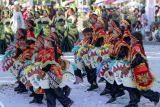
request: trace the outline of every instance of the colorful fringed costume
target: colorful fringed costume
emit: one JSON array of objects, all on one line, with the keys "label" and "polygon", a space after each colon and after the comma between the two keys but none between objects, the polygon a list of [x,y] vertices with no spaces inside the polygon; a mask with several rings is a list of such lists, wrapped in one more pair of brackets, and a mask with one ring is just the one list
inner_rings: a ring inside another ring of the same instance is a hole
[{"label": "colorful fringed costume", "polygon": [[131,50],[132,48],[131,53],[131,68],[133,68],[134,82],[136,86],[139,90],[147,90],[151,88],[154,82],[154,78],[149,69],[148,64],[146,60],[146,56],[144,50],[141,45],[141,44],[136,43],[132,46]]}]

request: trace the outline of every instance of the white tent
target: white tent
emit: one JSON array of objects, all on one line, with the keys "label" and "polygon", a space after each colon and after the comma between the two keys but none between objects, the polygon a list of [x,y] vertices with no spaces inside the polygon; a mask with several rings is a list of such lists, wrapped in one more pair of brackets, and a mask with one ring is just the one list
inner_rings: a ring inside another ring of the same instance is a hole
[{"label": "white tent", "polygon": [[114,4],[118,4],[129,1],[130,0],[116,0],[116,1],[112,3]]},{"label": "white tent", "polygon": [[145,10],[146,12],[145,13],[147,17],[148,21],[148,29],[152,23],[155,22],[155,10],[156,0],[146,0],[146,5]]},{"label": "white tent", "polygon": [[125,6],[130,7],[140,7],[141,5],[141,4],[135,1],[131,1],[133,2],[130,2]]},{"label": "white tent", "polygon": [[105,2],[107,0],[96,0],[94,4],[100,4]]}]

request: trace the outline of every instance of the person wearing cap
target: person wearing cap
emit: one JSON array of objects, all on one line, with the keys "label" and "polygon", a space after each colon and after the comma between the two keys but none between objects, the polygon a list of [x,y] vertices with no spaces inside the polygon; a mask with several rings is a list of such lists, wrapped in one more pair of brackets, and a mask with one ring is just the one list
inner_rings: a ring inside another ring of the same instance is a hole
[{"label": "person wearing cap", "polygon": [[64,95],[63,91],[59,86],[59,85],[62,81],[62,71],[61,66],[57,63],[58,59],[60,56],[58,54],[58,50],[57,52],[58,47],[56,41],[57,35],[53,34],[52,36],[50,35],[46,37],[45,38],[45,44],[44,42],[45,50],[45,54],[42,59],[42,69],[46,74],[47,75],[48,75],[49,84],[49,88],[45,89],[44,89],[47,101],[47,107],[56,107],[56,99],[58,99],[64,107],[70,107],[73,103],[73,101],[71,99]]},{"label": "person wearing cap", "polygon": [[[128,57],[129,49],[129,45],[124,41],[123,40],[121,37],[122,35],[120,28],[119,23],[114,20],[110,19],[109,24],[108,22],[109,28],[108,27],[109,31],[108,34],[105,39],[105,44],[108,43],[112,45],[113,45],[112,53],[110,55],[111,59],[120,60],[118,59],[125,60],[126,60],[125,57]],[[122,89],[121,90],[121,86],[119,86],[115,83],[113,84],[109,84],[106,80],[106,87],[107,91],[103,90],[105,91],[101,93],[103,95],[107,93],[110,93],[112,97],[108,102],[109,103],[110,103],[116,100],[116,96],[117,97],[124,95],[124,93]],[[119,52],[116,52],[118,48],[119,50],[120,48]],[[122,46],[117,44],[123,44]],[[114,55],[114,53],[116,54],[118,55]]]},{"label": "person wearing cap", "polygon": [[30,60],[31,60],[33,53],[34,55],[34,51],[35,41],[36,41],[34,33],[33,34],[34,28],[34,21],[30,20],[27,20],[26,23],[26,29],[27,33],[25,43],[26,41],[26,49],[23,51],[22,52],[21,57],[20,55],[21,59],[20,57],[20,62],[24,63]]}]

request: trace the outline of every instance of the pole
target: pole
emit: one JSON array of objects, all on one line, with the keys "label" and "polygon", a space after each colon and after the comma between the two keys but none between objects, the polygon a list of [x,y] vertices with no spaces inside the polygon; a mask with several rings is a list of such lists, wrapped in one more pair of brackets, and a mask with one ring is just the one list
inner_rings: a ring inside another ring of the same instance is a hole
[{"label": "pole", "polygon": [[33,4],[33,0],[28,0],[28,3],[30,7],[33,7],[34,3]]},{"label": "pole", "polygon": [[156,0],[146,0],[146,9],[145,7],[146,13],[144,14],[146,14],[148,21],[148,28],[149,30],[151,25],[154,21],[155,23],[155,10]]}]

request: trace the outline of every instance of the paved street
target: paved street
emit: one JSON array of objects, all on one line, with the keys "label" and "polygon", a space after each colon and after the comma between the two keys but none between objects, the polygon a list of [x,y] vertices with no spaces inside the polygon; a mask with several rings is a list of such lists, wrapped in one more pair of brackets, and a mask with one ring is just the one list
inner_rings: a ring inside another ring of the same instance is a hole
[{"label": "paved street", "polygon": [[[111,96],[102,96],[104,97],[99,96],[99,93],[103,90],[104,86],[104,83],[100,83],[99,85],[99,89],[95,91],[91,92],[86,92],[86,88],[87,89],[89,85],[85,77],[84,82],[84,83],[77,85],[73,85],[73,82],[69,82],[67,83],[72,89],[72,91],[70,97],[75,103],[74,104],[72,107],[123,107],[128,103],[129,99],[128,93],[126,91],[126,95],[121,97],[122,98],[118,98],[117,101],[112,104],[105,104],[105,103],[109,98]],[[27,103],[32,99],[28,97],[28,94],[24,94],[20,95],[21,94],[16,94],[13,90],[13,89],[15,86],[10,84],[15,82],[15,79],[10,75],[12,74],[8,73],[0,72],[0,103],[2,103],[6,106],[3,107],[13,107],[14,104],[14,107],[46,107],[46,102],[44,99],[44,104],[40,105],[32,104]],[[160,68],[160,63],[159,65],[160,59],[160,47],[157,43],[157,45],[153,45],[152,43],[145,43],[145,48],[148,58],[151,70],[152,70],[155,77],[156,77],[156,81],[154,86],[153,89],[160,92],[160,72],[159,74]],[[146,99],[144,98],[142,98],[141,102],[139,105],[139,107],[155,107],[155,106]],[[64,58],[72,62],[74,62],[73,55],[72,53],[65,53],[65,54]],[[59,102],[57,102],[57,107],[61,107]],[[156,107],[159,107],[160,107],[160,105],[159,103]],[[90,101],[90,103],[87,102]]]}]

